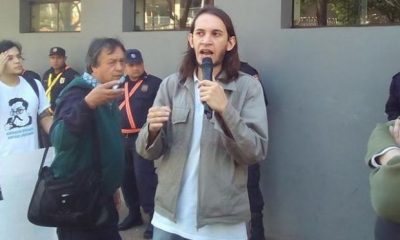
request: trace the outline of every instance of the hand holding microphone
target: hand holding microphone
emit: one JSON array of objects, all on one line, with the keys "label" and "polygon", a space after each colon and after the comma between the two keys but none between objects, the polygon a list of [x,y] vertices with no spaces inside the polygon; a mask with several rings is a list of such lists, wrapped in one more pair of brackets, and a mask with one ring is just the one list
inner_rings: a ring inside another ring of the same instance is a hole
[{"label": "hand holding microphone", "polygon": [[203,59],[201,66],[204,80],[201,80],[199,84],[200,94],[200,99],[203,103],[204,107],[204,112],[208,119],[212,119],[213,110],[221,114],[225,109],[228,102],[227,98],[225,94],[224,90],[220,84],[214,81],[212,75],[213,67],[212,59],[207,57]]}]

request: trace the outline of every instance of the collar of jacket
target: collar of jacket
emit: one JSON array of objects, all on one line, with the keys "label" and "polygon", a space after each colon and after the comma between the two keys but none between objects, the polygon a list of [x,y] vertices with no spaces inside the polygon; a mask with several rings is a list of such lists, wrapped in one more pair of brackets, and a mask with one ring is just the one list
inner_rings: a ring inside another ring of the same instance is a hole
[{"label": "collar of jacket", "polygon": [[98,80],[96,79],[90,74],[86,72],[84,72],[82,76],[83,80],[85,81],[93,87],[93,88],[100,84]]}]

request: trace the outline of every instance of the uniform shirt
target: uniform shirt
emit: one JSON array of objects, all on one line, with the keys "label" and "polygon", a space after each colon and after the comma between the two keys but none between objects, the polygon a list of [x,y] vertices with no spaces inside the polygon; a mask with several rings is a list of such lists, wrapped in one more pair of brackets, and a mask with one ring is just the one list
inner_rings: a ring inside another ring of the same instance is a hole
[{"label": "uniform shirt", "polygon": [[[130,80],[129,76],[126,76],[124,83],[121,87],[124,88],[126,81],[128,84],[128,93],[133,88],[139,83],[142,78],[143,80],[142,84],[130,98],[130,105],[135,124],[137,128],[141,128],[144,124],[146,122],[148,110],[152,106],[160,84],[162,80],[159,78],[149,74],[145,72],[142,76],[138,81],[134,81]],[[121,110],[122,115],[121,120],[121,125],[122,129],[131,129],[126,110],[126,104]],[[125,99],[125,93],[118,102],[119,106]]]},{"label": "uniform shirt", "polygon": [[38,141],[37,116],[50,106],[45,96],[43,88],[38,80],[35,80],[39,90],[39,99],[38,97],[33,89],[25,79],[21,76],[19,77],[20,83],[15,86],[9,86],[0,81],[0,157],[3,157],[13,153],[24,152],[37,149],[39,148]]},{"label": "uniform shirt", "polygon": [[[76,77],[80,75],[80,74],[71,68],[65,65],[65,69],[59,77],[60,72],[59,74],[55,74],[53,68],[51,68],[44,73],[42,81],[44,87],[47,92],[48,89],[54,81],[56,81],[54,85],[51,89],[50,98],[50,102],[51,108],[54,112],[55,108],[55,103],[57,98],[60,93],[64,88],[66,86]],[[49,79],[51,73],[51,83],[49,83]]]},{"label": "uniform shirt", "polygon": [[[252,66],[245,62],[240,62],[240,71],[241,71],[254,77],[256,74],[259,78],[259,74],[257,70],[253,67]],[[265,105],[266,107],[268,105],[268,101],[264,84],[262,80],[261,79],[257,79],[260,81],[263,91],[264,95],[264,99]]]}]

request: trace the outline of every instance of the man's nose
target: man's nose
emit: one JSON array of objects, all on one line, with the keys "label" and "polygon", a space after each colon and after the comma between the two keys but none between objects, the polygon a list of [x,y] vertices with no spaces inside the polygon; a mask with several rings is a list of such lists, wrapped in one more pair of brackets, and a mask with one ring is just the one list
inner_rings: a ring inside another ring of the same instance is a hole
[{"label": "man's nose", "polygon": [[210,33],[206,33],[203,37],[201,42],[204,44],[211,44],[212,42],[212,35]]},{"label": "man's nose", "polygon": [[116,65],[116,70],[121,71],[123,71],[125,68],[125,63],[123,62],[118,62]]}]

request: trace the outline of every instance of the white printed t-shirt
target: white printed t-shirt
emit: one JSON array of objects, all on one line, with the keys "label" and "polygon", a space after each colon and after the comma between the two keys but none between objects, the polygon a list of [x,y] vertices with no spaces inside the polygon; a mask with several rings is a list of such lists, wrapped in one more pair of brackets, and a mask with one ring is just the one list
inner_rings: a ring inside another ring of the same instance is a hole
[{"label": "white printed t-shirt", "polygon": [[9,86],[0,81],[0,157],[4,157],[12,153],[17,153],[31,151],[39,148],[37,122],[37,115],[39,114],[49,107],[49,104],[44,91],[43,87],[39,81],[35,80],[39,90],[39,99],[30,84],[21,76],[19,77],[20,83],[15,86]]}]

